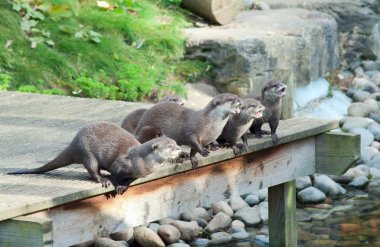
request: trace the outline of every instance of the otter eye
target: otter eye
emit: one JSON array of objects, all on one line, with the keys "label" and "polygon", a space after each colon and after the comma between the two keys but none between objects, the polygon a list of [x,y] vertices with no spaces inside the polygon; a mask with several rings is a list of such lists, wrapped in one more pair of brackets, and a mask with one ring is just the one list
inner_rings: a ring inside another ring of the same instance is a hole
[{"label": "otter eye", "polygon": [[233,101],[233,98],[228,98],[228,101]]},{"label": "otter eye", "polygon": [[174,147],[170,144],[167,146],[170,148]]},{"label": "otter eye", "polygon": [[256,107],[256,105],[250,105],[250,107]]}]

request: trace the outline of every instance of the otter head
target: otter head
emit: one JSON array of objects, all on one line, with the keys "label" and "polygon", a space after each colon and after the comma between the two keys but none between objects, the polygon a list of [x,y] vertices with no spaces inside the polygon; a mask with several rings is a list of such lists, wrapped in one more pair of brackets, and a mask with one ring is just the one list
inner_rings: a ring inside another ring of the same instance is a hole
[{"label": "otter head", "polygon": [[231,114],[235,114],[240,113],[240,109],[241,101],[236,95],[229,93],[225,93],[215,96],[209,104],[210,105],[218,112],[222,114],[220,115],[227,116]]},{"label": "otter head", "polygon": [[165,136],[162,130],[160,129],[149,126],[144,126],[144,127],[140,129],[138,133],[136,134],[136,138],[140,143],[144,143],[158,137]]},{"label": "otter head", "polygon": [[185,100],[184,100],[178,96],[176,95],[170,95],[163,97],[160,102],[172,102],[183,106],[185,104]]},{"label": "otter head", "polygon": [[246,98],[242,100],[241,113],[239,113],[248,119],[256,118],[254,119],[261,118],[262,118],[263,112],[265,108],[258,100],[251,98]]},{"label": "otter head", "polygon": [[272,80],[265,83],[262,88],[262,100],[276,100],[281,98],[285,96],[286,92],[286,87],[287,87],[283,82],[282,80]]},{"label": "otter head", "polygon": [[168,160],[177,158],[181,152],[181,149],[173,139],[164,136],[162,137],[156,138],[150,141],[151,146],[155,156],[159,159],[164,160]]}]

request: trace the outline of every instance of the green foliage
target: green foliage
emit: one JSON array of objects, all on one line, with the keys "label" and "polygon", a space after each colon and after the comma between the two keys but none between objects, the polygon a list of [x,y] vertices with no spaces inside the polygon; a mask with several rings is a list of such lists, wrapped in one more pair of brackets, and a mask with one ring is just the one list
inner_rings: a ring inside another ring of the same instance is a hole
[{"label": "green foliage", "polygon": [[23,85],[19,87],[18,90],[18,91],[28,93],[39,93],[40,91],[36,86],[32,85]]},{"label": "green foliage", "polygon": [[7,74],[0,74],[0,90],[5,90],[9,88],[12,80],[11,76]]}]

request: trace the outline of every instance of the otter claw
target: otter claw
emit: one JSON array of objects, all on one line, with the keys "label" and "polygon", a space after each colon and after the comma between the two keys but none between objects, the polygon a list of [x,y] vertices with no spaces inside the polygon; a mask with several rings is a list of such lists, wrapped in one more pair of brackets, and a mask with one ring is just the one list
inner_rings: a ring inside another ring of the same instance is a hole
[{"label": "otter claw", "polygon": [[128,190],[128,186],[117,186],[115,190],[117,195],[121,195]]},{"label": "otter claw", "polygon": [[203,149],[201,153],[200,154],[204,157],[205,157],[209,156],[210,152],[206,149]]}]

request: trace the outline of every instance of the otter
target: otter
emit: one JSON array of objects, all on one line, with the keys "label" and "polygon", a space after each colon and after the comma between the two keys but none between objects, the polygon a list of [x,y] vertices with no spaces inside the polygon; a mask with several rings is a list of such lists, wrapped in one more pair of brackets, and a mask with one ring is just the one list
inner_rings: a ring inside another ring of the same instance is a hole
[{"label": "otter", "polygon": [[236,95],[228,93],[216,95],[206,107],[198,111],[190,109],[172,102],[163,102],[155,105],[144,113],[136,130],[135,134],[139,134],[139,131],[145,126],[150,126],[154,128],[161,129],[165,135],[175,140],[180,145],[186,145],[191,147],[190,156],[193,170],[196,168],[198,163],[195,154],[198,152],[205,157],[209,155],[209,151],[204,146],[216,140],[221,133],[231,114],[239,113],[241,101]]},{"label": "otter", "polygon": [[[133,111],[125,117],[122,123],[121,127],[131,133],[134,133],[137,126],[142,116],[145,112],[148,109],[142,108],[140,108]],[[184,105],[184,103],[185,103],[183,99],[176,95],[169,95],[164,97],[163,97],[160,102],[172,102],[176,103],[180,105]]]},{"label": "otter", "polygon": [[[262,118],[263,111],[265,108],[259,101],[251,98],[246,98],[242,100],[241,110],[239,114],[236,114],[230,117],[220,136],[217,138],[217,142],[221,145],[225,146],[232,147],[232,148],[236,157],[238,154],[238,149],[240,150],[244,148],[247,152],[248,145],[247,140],[247,133],[253,122],[257,120]],[[242,137],[243,144],[237,144],[237,141]]]},{"label": "otter", "polygon": [[135,137],[140,143],[144,143],[155,138],[159,137],[164,136],[164,134],[162,130],[148,126],[144,126]]},{"label": "otter", "polygon": [[[159,137],[143,144],[137,141],[132,134],[114,124],[107,122],[96,122],[84,126],[76,135],[68,146],[55,158],[42,167],[31,169],[27,169],[10,172],[7,174],[37,174],[46,172],[76,163],[84,165],[93,180],[102,184],[102,186],[107,188],[112,183],[115,187],[117,194],[122,194],[133,180],[146,175],[152,172],[166,160],[175,158],[180,154],[180,149],[173,139],[165,137]],[[102,176],[100,172],[101,169],[109,171],[111,175],[111,180]]]},{"label": "otter", "polygon": [[[264,105],[265,108],[262,119],[255,120],[249,130],[258,138],[262,138],[262,134],[271,134],[272,141],[275,146],[278,141],[278,137],[276,131],[278,125],[281,117],[282,99],[285,95],[286,87],[282,80],[275,79],[266,82],[262,87],[261,93],[261,97],[254,97],[251,93],[251,95],[247,97],[259,99],[263,106]],[[262,124],[269,123],[270,129],[271,129],[270,133],[266,131],[261,130]]]}]

